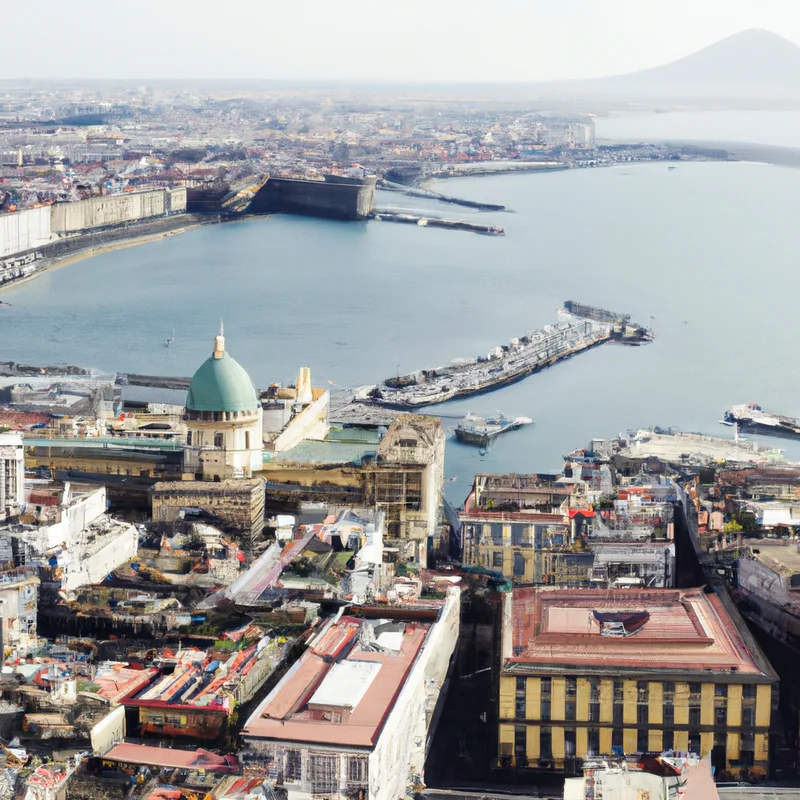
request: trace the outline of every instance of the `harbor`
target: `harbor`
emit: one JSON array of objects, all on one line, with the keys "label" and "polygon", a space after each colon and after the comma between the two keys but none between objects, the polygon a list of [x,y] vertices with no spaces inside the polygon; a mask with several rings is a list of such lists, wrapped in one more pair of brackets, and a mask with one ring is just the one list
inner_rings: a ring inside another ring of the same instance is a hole
[{"label": "harbor", "polygon": [[631,322],[630,316],[566,300],[563,308],[559,309],[557,322],[526,334],[473,359],[457,359],[448,366],[420,370],[409,374],[386,379],[381,384],[361,389],[355,399],[365,403],[403,409],[423,407],[495,390],[599,345],[614,341],[629,344],[641,344],[653,340],[652,330]]}]

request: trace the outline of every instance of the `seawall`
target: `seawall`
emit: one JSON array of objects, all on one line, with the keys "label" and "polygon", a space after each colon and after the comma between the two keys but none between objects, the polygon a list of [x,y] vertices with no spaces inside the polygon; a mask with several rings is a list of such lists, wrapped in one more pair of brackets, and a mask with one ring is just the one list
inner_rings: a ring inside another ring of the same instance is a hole
[{"label": "seawall", "polygon": [[358,179],[349,179],[336,176],[327,176],[324,181],[280,178],[269,178],[255,196],[248,210],[249,213],[288,213],[345,220],[365,220],[371,212],[373,206],[376,182],[374,178]]}]

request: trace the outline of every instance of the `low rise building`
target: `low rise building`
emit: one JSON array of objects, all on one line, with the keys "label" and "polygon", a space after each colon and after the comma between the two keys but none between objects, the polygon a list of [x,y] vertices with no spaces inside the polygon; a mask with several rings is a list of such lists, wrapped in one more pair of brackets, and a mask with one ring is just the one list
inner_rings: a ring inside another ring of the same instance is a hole
[{"label": "low rise building", "polygon": [[289,800],[315,795],[337,800],[359,796],[373,800],[394,800],[424,781],[424,765],[431,725],[459,635],[460,590],[451,587],[444,602],[413,610],[385,608],[375,610],[376,617],[336,616],[309,644],[309,648],[246,722],[241,735],[275,788],[284,790]]},{"label": "low rise building", "polygon": [[128,709],[138,709],[139,733],[145,735],[188,737],[197,739],[218,740],[228,733],[228,724],[236,708],[251,699],[281,662],[289,647],[283,639],[265,635],[261,628],[248,624],[242,629],[224,634],[219,642],[207,650],[192,648],[164,654],[155,662],[160,666],[151,672],[151,682],[142,688],[138,686],[120,702]]},{"label": "low rise building", "polygon": [[593,754],[673,750],[710,756],[717,773],[766,775],[769,765],[771,713],[777,697],[777,676],[726,596],[707,590],[617,590],[525,588],[506,595],[503,614],[498,719],[498,767],[524,769],[528,766],[573,772],[582,760]]}]

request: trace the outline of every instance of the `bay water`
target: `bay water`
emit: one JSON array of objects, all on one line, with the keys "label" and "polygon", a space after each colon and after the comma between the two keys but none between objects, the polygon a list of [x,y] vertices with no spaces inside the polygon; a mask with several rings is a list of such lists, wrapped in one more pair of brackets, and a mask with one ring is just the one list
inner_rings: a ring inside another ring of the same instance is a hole
[{"label": "bay water", "polygon": [[[760,164],[732,163],[681,163],[673,171],[660,164],[459,179],[441,182],[434,188],[471,199],[505,204],[509,211],[488,214],[392,194],[380,194],[378,205],[435,208],[441,214],[505,227],[505,238],[379,222],[349,223],[283,216],[201,227],[185,234],[79,261],[3,291],[0,312],[0,359],[38,364],[67,363],[109,370],[190,376],[209,353],[222,317],[229,350],[260,386],[293,381],[300,366],[310,366],[315,385],[359,386],[401,372],[448,363],[456,357],[475,356],[556,319],[556,309],[568,298],[626,313],[645,325],[652,316],[657,339],[645,347],[605,345],[501,390],[434,408],[450,430],[466,411],[531,416],[536,424],[498,439],[487,453],[449,440],[446,465],[448,499],[460,504],[475,472],[558,470],[564,454],[596,437],[608,437],[630,428],[655,425],[730,435],[718,422],[727,406],[757,400],[768,410],[799,416],[798,323],[800,229],[797,224],[800,171]],[[800,447],[771,439],[792,457],[800,457]],[[174,328],[175,343],[164,347]]]}]

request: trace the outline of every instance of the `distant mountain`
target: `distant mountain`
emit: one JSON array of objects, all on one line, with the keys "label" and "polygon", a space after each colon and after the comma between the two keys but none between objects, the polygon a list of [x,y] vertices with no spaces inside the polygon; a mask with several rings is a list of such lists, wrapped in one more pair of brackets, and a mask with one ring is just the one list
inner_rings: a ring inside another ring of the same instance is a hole
[{"label": "distant mountain", "polygon": [[751,87],[800,87],[800,47],[785,38],[765,30],[750,29],[735,34],[680,59],[662,66],[624,75],[601,79],[606,85],[611,83],[659,86]]}]

